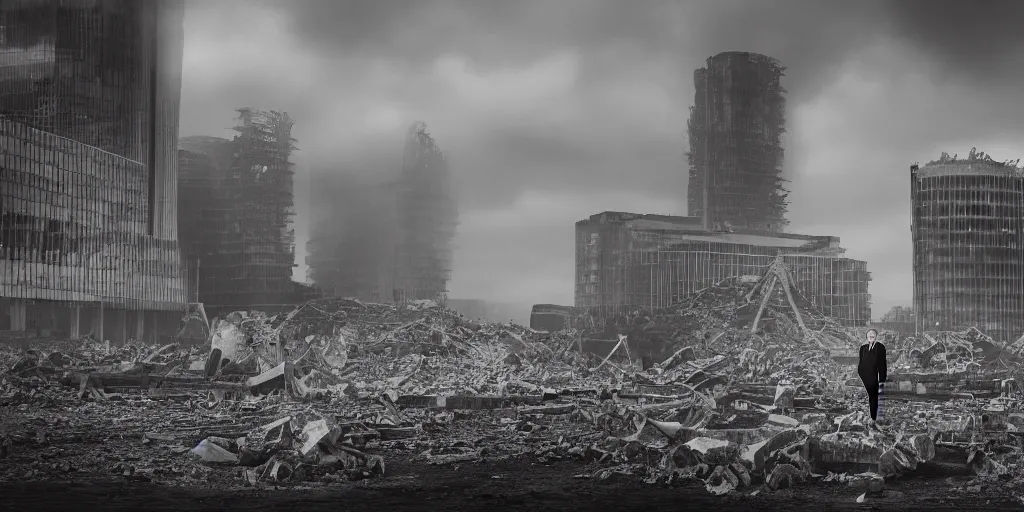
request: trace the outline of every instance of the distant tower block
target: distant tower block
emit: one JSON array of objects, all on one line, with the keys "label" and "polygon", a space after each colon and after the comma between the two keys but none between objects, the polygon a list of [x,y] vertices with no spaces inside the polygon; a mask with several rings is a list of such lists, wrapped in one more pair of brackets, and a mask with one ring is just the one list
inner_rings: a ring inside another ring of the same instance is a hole
[{"label": "distant tower block", "polygon": [[916,327],[918,331],[957,330],[975,327],[999,341],[1011,341],[1024,333],[1024,169],[998,162],[972,150],[966,160],[950,158],[947,154],[923,167],[911,166],[912,234]]},{"label": "distant tower block", "polygon": [[694,71],[695,97],[688,124],[689,146],[689,176],[688,199],[689,216],[702,217],[705,229],[716,230],[729,227],[782,231],[789,224],[786,219],[788,191],[783,188],[782,168],[784,152],[781,139],[785,128],[785,91],[779,83],[785,69],[776,59],[757,54],[741,52],[725,52],[709,58],[706,67]]}]

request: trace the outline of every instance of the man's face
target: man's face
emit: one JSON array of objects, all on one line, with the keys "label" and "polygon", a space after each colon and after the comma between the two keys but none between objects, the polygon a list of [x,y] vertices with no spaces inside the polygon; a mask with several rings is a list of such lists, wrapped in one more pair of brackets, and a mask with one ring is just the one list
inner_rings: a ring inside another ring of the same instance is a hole
[{"label": "man's face", "polygon": [[867,335],[867,339],[868,343],[874,343],[876,339],[876,333],[873,331],[868,331]]}]

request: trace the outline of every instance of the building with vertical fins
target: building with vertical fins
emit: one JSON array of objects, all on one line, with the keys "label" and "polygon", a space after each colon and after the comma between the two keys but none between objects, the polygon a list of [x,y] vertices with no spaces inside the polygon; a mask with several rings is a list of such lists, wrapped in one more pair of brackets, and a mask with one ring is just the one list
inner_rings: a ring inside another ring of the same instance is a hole
[{"label": "building with vertical fins", "polygon": [[786,226],[787,194],[782,176],[783,150],[781,138],[785,127],[785,91],[779,83],[785,69],[776,59],[754,53],[726,52],[707,58],[707,66],[694,72],[695,98],[688,123],[689,149],[689,175],[688,202],[689,216],[703,218],[704,229],[719,230],[733,227],[774,231],[783,231]]},{"label": "building with vertical fins", "polygon": [[922,167],[915,165],[910,168],[911,185],[914,292],[914,310],[917,331],[951,331],[975,327],[999,341],[1011,342],[1024,333],[1024,170],[1013,163],[1000,163],[973,149],[966,159],[957,159],[946,154]]},{"label": "building with vertical fins", "polygon": [[289,308],[305,299],[303,287],[291,279],[295,265],[294,232],[290,222],[294,214],[293,167],[290,156],[294,148],[291,133],[293,122],[287,113],[238,108],[239,120],[233,140],[214,137],[182,137],[179,159],[181,171],[179,210],[183,232],[181,241],[190,270],[196,281],[196,295],[210,316],[237,310],[261,310],[271,312]]},{"label": "building with vertical fins", "polygon": [[72,337],[88,334],[108,340],[151,339],[174,329],[186,307],[177,225],[177,147],[183,40],[183,2],[179,0],[97,0],[93,1],[7,0],[0,2],[0,331],[33,331],[44,335]]}]

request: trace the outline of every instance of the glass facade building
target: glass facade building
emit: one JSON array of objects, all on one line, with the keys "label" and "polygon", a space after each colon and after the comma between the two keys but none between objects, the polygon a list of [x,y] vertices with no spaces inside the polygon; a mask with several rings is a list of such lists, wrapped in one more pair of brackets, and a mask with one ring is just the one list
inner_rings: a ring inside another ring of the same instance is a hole
[{"label": "glass facade building", "polygon": [[152,338],[161,323],[179,319],[187,301],[177,236],[177,147],[183,40],[183,2],[179,0],[5,0],[0,3],[0,331],[44,330],[61,332],[73,336],[90,333],[103,338]]}]

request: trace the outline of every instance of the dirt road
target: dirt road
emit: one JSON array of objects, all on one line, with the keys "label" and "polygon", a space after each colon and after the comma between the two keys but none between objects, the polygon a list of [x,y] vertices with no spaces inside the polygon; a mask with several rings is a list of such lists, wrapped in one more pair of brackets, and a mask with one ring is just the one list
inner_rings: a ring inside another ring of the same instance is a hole
[{"label": "dirt road", "polygon": [[788,512],[834,510],[925,510],[932,511],[995,510],[1022,510],[1024,504],[994,489],[973,488],[971,492],[955,493],[952,488],[963,483],[946,479],[917,479],[888,484],[886,495],[863,504],[854,502],[860,491],[838,484],[816,483],[776,492],[764,489],[752,497],[749,490],[721,498],[708,495],[702,486],[670,487],[646,485],[628,477],[597,482],[572,476],[588,470],[577,463],[534,464],[523,460],[435,467],[418,464],[392,463],[389,477],[347,484],[286,490],[220,489],[182,489],[159,484],[78,478],[69,482],[0,483],[0,510],[59,509],[85,508],[101,510],[146,511],[283,510],[314,512],[343,509],[347,511],[468,510],[509,511],[584,510],[649,511],[687,508],[713,510],[775,510]]}]

